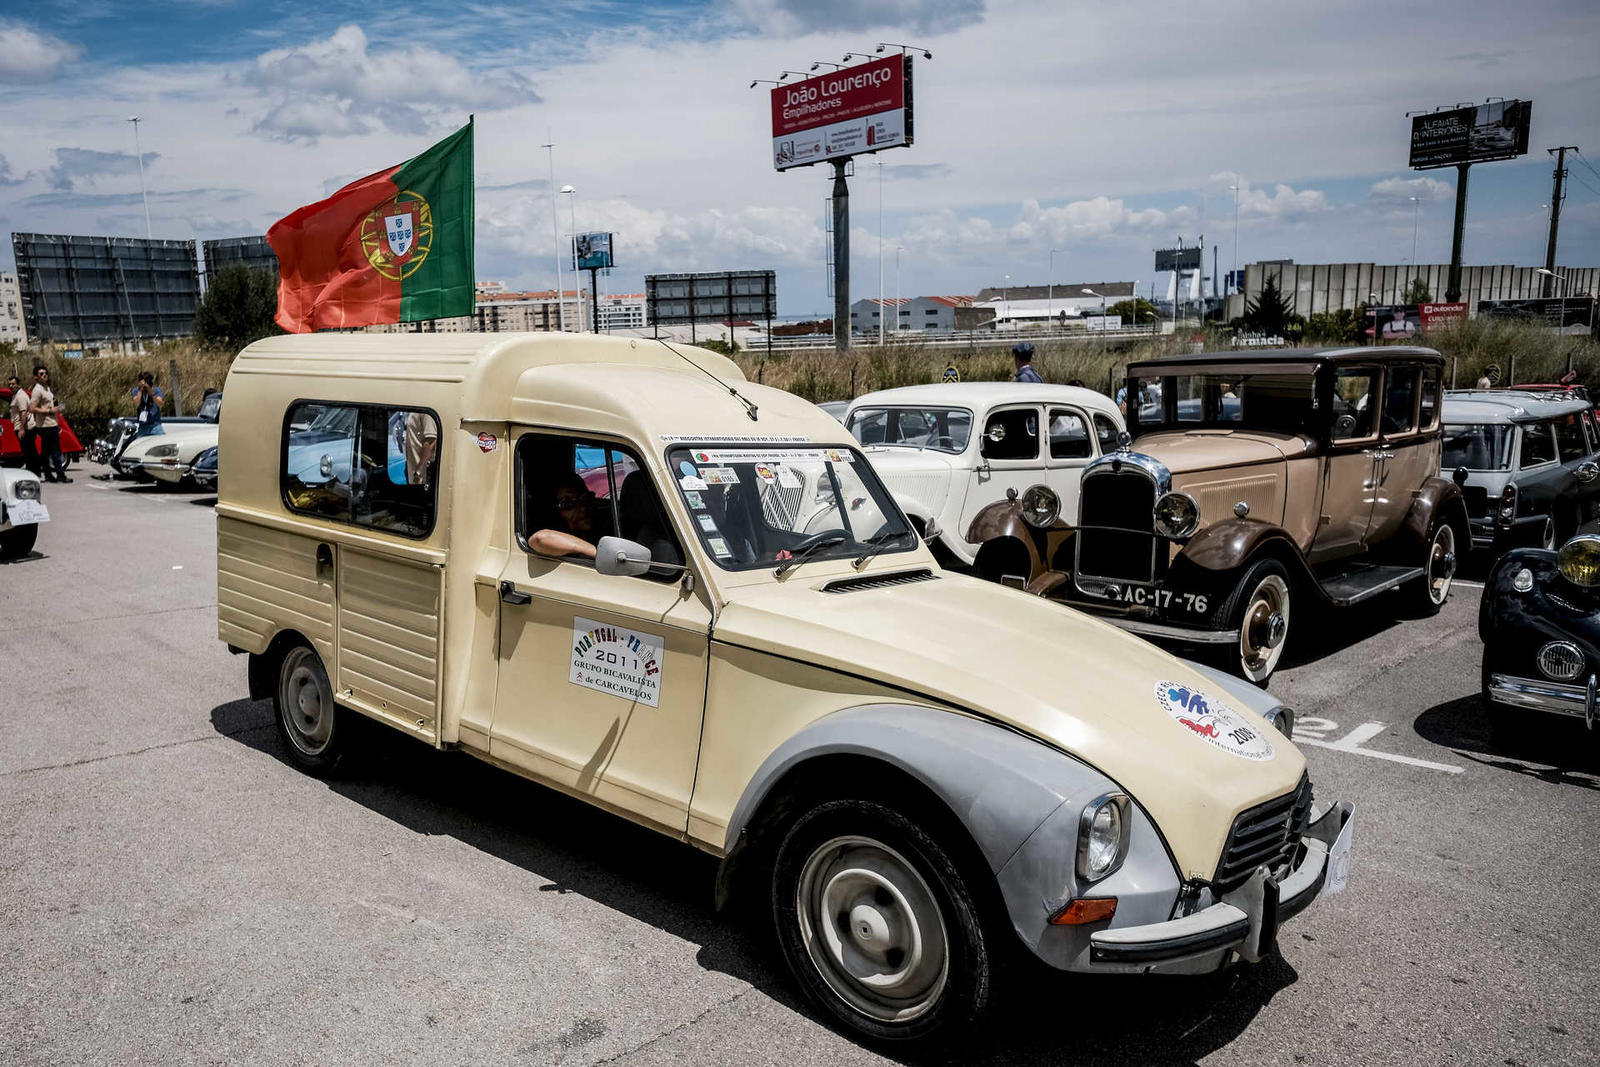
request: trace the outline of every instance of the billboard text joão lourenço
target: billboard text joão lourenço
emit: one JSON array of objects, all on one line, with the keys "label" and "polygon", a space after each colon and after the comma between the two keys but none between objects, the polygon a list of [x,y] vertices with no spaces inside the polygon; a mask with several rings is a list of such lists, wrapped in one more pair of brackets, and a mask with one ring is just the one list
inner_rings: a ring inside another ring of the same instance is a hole
[{"label": "billboard text jo\u00e3o louren\u00e7o", "polygon": [[772,89],[771,96],[774,167],[779,171],[913,143],[911,56],[895,55]]}]

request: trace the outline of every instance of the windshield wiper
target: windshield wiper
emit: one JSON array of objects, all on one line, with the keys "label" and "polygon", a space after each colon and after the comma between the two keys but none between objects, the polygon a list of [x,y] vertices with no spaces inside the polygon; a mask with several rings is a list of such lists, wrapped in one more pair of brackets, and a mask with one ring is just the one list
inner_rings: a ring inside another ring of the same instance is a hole
[{"label": "windshield wiper", "polygon": [[842,531],[827,531],[807,539],[790,557],[779,564],[775,571],[775,577],[781,578],[791,569],[807,560],[817,552],[843,543],[849,540],[848,534]]},{"label": "windshield wiper", "polygon": [[878,533],[861,543],[872,547],[853,561],[854,568],[859,571],[876,556],[888,548],[891,543],[899,539],[912,531],[903,528],[891,533]]}]

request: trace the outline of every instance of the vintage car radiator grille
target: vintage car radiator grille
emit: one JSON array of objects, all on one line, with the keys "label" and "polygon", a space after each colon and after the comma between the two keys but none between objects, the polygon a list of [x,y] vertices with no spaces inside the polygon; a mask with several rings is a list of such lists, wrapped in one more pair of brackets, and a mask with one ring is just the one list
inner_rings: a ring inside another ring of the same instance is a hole
[{"label": "vintage car radiator grille", "polygon": [[1080,530],[1078,534],[1078,571],[1087,577],[1148,582],[1154,580],[1154,554],[1149,536],[1129,537],[1121,530],[1152,536],[1155,483],[1142,472],[1129,471],[1121,473],[1100,473],[1084,479],[1080,491]]},{"label": "vintage car radiator grille", "polygon": [[1226,891],[1241,883],[1260,865],[1274,866],[1281,861],[1291,859],[1309,821],[1312,793],[1309,779],[1303,776],[1296,790],[1247,810],[1236,817],[1227,839],[1213,882],[1217,890]]},{"label": "vintage car radiator grille", "polygon": [[880,575],[872,575],[839,579],[829,582],[822,587],[824,592],[835,593],[847,593],[879,588],[909,584],[936,579],[935,575],[929,570],[924,569]]}]

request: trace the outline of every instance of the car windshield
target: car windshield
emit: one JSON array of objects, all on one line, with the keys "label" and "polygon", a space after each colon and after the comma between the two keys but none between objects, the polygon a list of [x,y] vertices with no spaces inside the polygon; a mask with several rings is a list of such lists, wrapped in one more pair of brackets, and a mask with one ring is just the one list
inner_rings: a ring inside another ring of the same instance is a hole
[{"label": "car windshield", "polygon": [[1314,378],[1311,374],[1261,373],[1257,374],[1190,374],[1134,378],[1134,396],[1126,399],[1131,432],[1137,435],[1158,430],[1209,427],[1247,429],[1294,434],[1316,434]]},{"label": "car windshield", "polygon": [[1441,468],[1448,471],[1463,467],[1469,470],[1504,470],[1509,467],[1513,427],[1502,424],[1446,424],[1443,429],[1443,445]]},{"label": "car windshield", "polygon": [[953,453],[964,452],[969,440],[972,422],[972,413],[964,409],[935,407],[866,407],[850,412],[846,427],[862,445],[907,447]]},{"label": "car windshield", "polygon": [[777,566],[801,556],[811,560],[860,556],[870,551],[903,552],[916,548],[917,537],[864,457],[854,449],[804,446],[708,447],[676,447],[668,453],[669,466],[703,546],[721,567],[734,571]]},{"label": "car windshield", "polygon": [[208,394],[203,399],[197,417],[204,421],[219,422],[222,397],[222,392],[213,392]]}]

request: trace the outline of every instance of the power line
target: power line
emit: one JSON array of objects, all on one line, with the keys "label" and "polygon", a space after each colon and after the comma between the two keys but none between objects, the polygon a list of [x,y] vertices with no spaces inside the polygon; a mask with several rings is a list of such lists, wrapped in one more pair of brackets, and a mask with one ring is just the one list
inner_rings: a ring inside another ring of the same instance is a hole
[{"label": "power line", "polygon": [[1595,175],[1597,179],[1600,179],[1600,170],[1597,170],[1577,148],[1571,149],[1575,155],[1591,173]]}]

